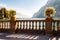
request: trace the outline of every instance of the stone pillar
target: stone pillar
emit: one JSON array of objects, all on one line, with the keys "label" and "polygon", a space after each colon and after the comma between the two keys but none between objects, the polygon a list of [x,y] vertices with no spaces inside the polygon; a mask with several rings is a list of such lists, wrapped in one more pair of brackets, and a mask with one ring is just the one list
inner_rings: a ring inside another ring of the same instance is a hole
[{"label": "stone pillar", "polygon": [[46,18],[46,34],[52,34],[52,20],[54,19],[50,18]]},{"label": "stone pillar", "polygon": [[60,24],[58,20],[57,25],[57,35],[60,35],[60,25],[59,27]]}]

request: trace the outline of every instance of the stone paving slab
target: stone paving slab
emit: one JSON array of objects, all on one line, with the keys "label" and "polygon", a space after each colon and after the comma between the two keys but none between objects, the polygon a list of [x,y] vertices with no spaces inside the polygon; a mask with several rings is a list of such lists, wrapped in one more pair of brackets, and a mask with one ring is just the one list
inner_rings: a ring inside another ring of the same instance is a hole
[{"label": "stone paving slab", "polygon": [[33,34],[21,34],[23,33],[19,34],[14,34],[4,33],[0,33],[0,40],[60,40],[60,37],[55,36],[57,37],[55,37],[46,35],[39,35],[35,34],[37,35]]}]

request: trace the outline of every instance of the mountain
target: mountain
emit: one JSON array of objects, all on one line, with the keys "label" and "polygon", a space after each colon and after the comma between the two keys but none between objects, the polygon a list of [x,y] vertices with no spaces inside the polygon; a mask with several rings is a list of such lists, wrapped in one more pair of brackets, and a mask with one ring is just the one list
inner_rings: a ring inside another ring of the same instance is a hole
[{"label": "mountain", "polygon": [[44,18],[44,12],[45,8],[50,6],[55,7],[56,11],[56,13],[54,17],[60,17],[60,0],[48,0],[46,4],[45,6],[44,4],[43,8],[42,6],[40,10],[33,15],[33,18]]}]

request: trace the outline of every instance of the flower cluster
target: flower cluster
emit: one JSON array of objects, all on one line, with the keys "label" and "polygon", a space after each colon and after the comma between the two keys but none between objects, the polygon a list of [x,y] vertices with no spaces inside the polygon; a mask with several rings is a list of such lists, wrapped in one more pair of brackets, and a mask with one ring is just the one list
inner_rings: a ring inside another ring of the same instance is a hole
[{"label": "flower cluster", "polygon": [[44,14],[44,15],[46,18],[50,18],[54,16],[56,12],[54,7],[46,7]]}]

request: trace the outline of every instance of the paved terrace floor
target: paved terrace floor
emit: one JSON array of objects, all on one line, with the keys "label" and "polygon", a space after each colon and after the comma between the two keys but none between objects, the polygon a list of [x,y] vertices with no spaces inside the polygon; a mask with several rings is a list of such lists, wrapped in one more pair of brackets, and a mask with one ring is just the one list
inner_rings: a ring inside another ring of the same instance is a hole
[{"label": "paved terrace floor", "polygon": [[40,34],[40,35],[28,34],[22,33],[24,34],[20,33],[22,34],[14,34],[4,33],[0,33],[0,40],[60,40],[60,37],[56,36],[56,37],[45,35]]}]

